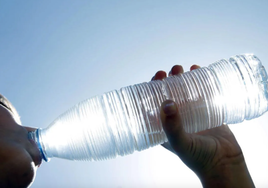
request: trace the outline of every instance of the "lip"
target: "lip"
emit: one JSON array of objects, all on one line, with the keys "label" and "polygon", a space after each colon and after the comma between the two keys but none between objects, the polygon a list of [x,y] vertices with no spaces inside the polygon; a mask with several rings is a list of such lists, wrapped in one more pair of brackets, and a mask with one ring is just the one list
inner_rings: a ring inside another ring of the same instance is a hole
[{"label": "lip", "polygon": [[30,142],[34,147],[33,146],[34,150],[34,154],[30,154],[36,166],[40,167],[40,166],[42,163],[42,159],[40,150],[39,150],[37,145],[35,141],[31,139],[29,139]]}]

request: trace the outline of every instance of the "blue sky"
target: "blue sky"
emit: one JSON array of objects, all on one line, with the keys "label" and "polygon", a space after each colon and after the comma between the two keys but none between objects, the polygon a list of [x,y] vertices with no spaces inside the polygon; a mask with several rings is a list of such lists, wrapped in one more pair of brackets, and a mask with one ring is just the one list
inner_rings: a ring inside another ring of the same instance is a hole
[{"label": "blue sky", "polygon": [[[219,59],[242,53],[254,53],[261,59],[264,65],[268,68],[267,46],[268,42],[268,15],[267,11],[268,1],[140,1],[10,1],[0,1],[0,68],[1,93],[11,100],[17,109],[25,126],[45,127],[63,112],[80,101],[98,94],[125,86],[150,80],[156,71],[161,70],[169,71],[174,64],[182,64],[186,70],[193,64],[199,64],[205,66]],[[96,162],[74,162],[56,159],[52,159],[49,163],[43,164],[39,171],[32,187],[157,187],[188,186],[201,185],[195,175],[175,156],[159,146],[146,151],[108,161]],[[243,150],[254,181],[257,187],[266,186],[268,182],[264,175],[268,175],[267,127],[268,115],[266,114],[258,119],[231,126]]]}]

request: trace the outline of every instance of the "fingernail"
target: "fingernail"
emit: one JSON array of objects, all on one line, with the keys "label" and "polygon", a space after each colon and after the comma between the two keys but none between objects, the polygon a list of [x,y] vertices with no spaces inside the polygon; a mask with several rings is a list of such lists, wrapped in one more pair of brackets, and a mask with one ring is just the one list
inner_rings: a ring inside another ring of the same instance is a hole
[{"label": "fingernail", "polygon": [[173,115],[177,113],[177,108],[175,102],[171,100],[168,100],[164,102],[163,110],[166,115],[169,116]]},{"label": "fingernail", "polygon": [[184,71],[183,72],[183,67],[180,65],[176,65],[172,67],[171,71],[172,75],[178,75],[183,73]]},{"label": "fingernail", "polygon": [[190,67],[190,71],[197,69],[199,69],[201,67],[197,65],[193,65]]}]

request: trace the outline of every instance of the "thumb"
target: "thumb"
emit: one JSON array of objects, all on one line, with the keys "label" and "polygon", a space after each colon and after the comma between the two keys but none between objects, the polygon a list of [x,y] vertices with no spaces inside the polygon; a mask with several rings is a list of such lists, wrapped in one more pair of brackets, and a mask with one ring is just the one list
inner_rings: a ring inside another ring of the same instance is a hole
[{"label": "thumb", "polygon": [[178,114],[178,109],[177,105],[174,101],[170,100],[169,100],[162,102],[160,114],[163,127],[164,130],[169,141],[171,146],[178,156],[182,157],[184,155],[188,153],[192,144],[192,140],[190,134],[186,133],[183,128],[182,123],[182,121],[179,112]]}]

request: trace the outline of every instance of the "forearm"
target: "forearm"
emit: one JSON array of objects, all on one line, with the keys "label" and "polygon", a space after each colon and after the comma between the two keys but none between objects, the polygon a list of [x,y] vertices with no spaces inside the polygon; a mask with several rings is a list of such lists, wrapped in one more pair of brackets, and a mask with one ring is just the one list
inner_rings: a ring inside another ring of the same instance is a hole
[{"label": "forearm", "polygon": [[200,175],[199,177],[201,181],[204,188],[215,188],[213,187],[222,188],[234,188],[238,187],[249,188],[255,187],[252,179],[246,165],[245,161],[242,162],[238,164],[235,164],[221,165],[214,170],[209,173],[210,174]]}]

